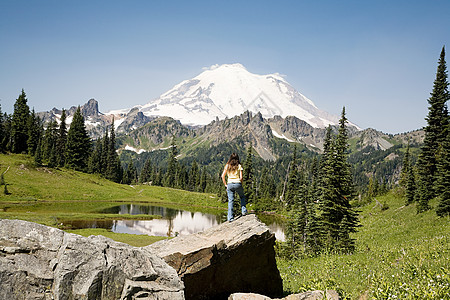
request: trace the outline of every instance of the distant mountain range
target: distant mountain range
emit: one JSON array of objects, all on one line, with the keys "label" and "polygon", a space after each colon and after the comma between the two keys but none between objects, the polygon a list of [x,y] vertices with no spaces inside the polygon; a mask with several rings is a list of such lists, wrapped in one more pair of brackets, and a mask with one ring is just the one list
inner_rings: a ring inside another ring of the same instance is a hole
[{"label": "distant mountain range", "polygon": [[[103,136],[113,119],[117,135],[124,135],[122,148],[138,152],[149,151],[166,146],[168,137],[173,135],[189,137],[215,144],[240,138],[251,143],[262,158],[272,160],[278,157],[270,143],[275,139],[281,139],[291,142],[299,142],[316,151],[321,151],[327,125],[336,126],[339,118],[317,108],[313,102],[298,92],[280,74],[259,75],[250,73],[241,64],[232,64],[211,67],[196,77],[182,82],[158,98],[144,105],[103,113],[99,111],[97,100],[91,99],[81,107],[87,129],[93,139]],[[393,145],[392,137],[372,129],[360,130],[357,126],[349,124],[350,137],[359,137],[360,146],[372,145],[377,149],[387,149]],[[55,119],[59,121],[62,111],[54,107],[51,111],[37,113],[45,121]],[[71,107],[67,112],[69,125],[77,107]],[[419,139],[421,135],[416,133]]]}]

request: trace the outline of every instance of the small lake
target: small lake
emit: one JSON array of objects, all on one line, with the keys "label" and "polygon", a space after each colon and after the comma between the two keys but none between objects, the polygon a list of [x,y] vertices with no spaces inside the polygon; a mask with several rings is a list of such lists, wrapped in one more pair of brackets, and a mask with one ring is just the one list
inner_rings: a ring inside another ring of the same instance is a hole
[{"label": "small lake", "polygon": [[[125,214],[136,215],[141,214],[162,216],[161,218],[150,220],[97,220],[69,221],[64,224],[69,225],[74,229],[89,228],[105,228],[117,233],[141,234],[172,237],[180,235],[187,235],[203,231],[226,221],[226,212],[218,214],[212,214],[175,209],[165,207],[135,204],[123,204],[106,209],[101,213],[116,214]],[[275,235],[278,240],[284,241],[284,227],[282,222],[271,216],[264,215],[262,219]]]}]

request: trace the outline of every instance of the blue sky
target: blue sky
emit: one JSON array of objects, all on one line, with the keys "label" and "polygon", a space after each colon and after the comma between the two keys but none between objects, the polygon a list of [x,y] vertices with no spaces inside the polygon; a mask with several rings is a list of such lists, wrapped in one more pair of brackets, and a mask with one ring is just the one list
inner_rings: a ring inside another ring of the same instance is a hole
[{"label": "blue sky", "polygon": [[342,106],[346,107],[347,117],[362,128],[370,127],[389,133],[398,133],[418,129],[424,126],[428,108],[427,100],[432,89],[441,48],[450,46],[450,0],[418,1],[326,1],[252,1],[124,1],[48,1],[0,0],[0,103],[3,112],[12,113],[14,103],[23,88],[27,94],[29,106],[37,111],[81,105],[93,98],[99,101],[100,112],[148,103],[183,80],[191,78],[201,73],[203,67],[226,63],[242,63],[250,72],[260,74],[281,73],[292,86],[309,98],[321,109],[339,116]]}]

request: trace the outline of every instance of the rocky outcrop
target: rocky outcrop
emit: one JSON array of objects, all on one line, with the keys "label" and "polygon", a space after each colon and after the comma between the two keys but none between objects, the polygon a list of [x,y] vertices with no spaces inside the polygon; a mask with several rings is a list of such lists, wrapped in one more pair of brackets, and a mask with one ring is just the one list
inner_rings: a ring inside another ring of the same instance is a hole
[{"label": "rocky outcrop", "polygon": [[126,134],[137,128],[139,128],[143,126],[149,122],[154,118],[147,117],[136,107],[130,110],[122,122],[118,127],[117,129],[117,133],[124,133]]},{"label": "rocky outcrop", "polygon": [[73,234],[66,233],[57,229],[29,222],[16,220],[0,220],[0,299],[114,299],[184,299],[183,284],[174,269],[168,266],[165,262],[148,250],[144,250],[111,240],[101,236],[92,236],[88,238]]},{"label": "rocky outcrop", "polygon": [[[297,294],[293,294],[281,299],[274,299],[277,300],[339,300],[340,298],[337,292],[333,290],[320,291],[316,290],[317,291],[310,291],[302,293]],[[236,293],[229,296],[228,300],[271,300],[271,298],[262,295],[251,293]]]},{"label": "rocky outcrop", "polygon": [[[141,148],[145,148],[147,150],[152,150],[157,145],[161,145],[167,140],[171,140],[173,136],[178,137],[176,138],[183,137],[194,136],[194,132],[183,125],[178,121],[168,117],[159,117],[154,119],[146,124],[134,130],[128,132],[127,137],[133,140],[133,147]],[[143,113],[137,111],[133,111],[138,115]],[[133,122],[132,125],[136,123]]]},{"label": "rocky outcrop", "polygon": [[273,138],[272,131],[261,113],[254,114],[248,111],[246,111],[240,115],[229,119],[219,120],[218,119],[203,127],[196,130],[196,134],[201,137],[199,139],[210,141],[212,145],[218,145],[222,143],[236,142],[239,143],[244,142],[246,144],[250,142],[258,154],[265,160],[274,160],[278,157],[271,148],[270,141]]},{"label": "rocky outcrop", "polygon": [[248,215],[231,222],[227,222],[199,233],[158,242],[143,248],[159,255],[171,266],[175,269],[185,285],[185,299],[227,299],[230,294],[237,292],[250,292],[275,297],[282,295],[282,280],[276,265],[274,247],[275,237],[266,225],[260,222],[255,215]]},{"label": "rocky outcrop", "polygon": [[[98,106],[98,102],[94,99],[90,99],[88,102],[81,107],[81,113],[85,118],[90,117],[97,117],[99,114]],[[73,107],[69,110],[73,110],[74,107]],[[73,115],[75,112],[76,111],[73,111]]]}]

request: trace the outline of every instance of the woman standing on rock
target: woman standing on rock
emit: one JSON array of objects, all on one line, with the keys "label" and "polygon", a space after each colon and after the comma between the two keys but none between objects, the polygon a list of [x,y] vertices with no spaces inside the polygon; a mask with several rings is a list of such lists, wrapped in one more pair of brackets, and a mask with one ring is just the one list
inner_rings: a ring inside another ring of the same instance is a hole
[{"label": "woman standing on rock", "polygon": [[224,184],[227,189],[228,201],[228,210],[227,221],[233,221],[233,212],[234,192],[238,193],[240,198],[242,215],[247,215],[246,202],[244,191],[242,186],[243,176],[243,169],[240,163],[239,157],[236,153],[232,153],[227,163],[224,168],[222,175],[222,180]]}]

